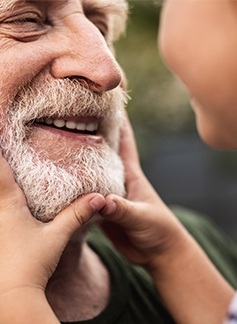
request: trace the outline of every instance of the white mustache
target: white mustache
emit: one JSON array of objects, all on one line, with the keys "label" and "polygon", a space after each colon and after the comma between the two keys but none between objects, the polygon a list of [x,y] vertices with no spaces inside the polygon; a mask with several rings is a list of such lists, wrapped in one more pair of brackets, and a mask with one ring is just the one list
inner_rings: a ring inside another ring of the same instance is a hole
[{"label": "white mustache", "polygon": [[[74,79],[57,79],[53,80],[41,82],[36,82],[25,87],[18,93],[9,110],[9,116],[11,121],[11,114],[14,114],[14,119],[18,119],[24,124],[36,119],[48,117],[47,118],[56,116],[60,118],[71,116],[83,116],[87,117],[94,116],[98,118],[103,118],[116,112],[118,105],[118,100],[124,105],[127,101],[127,96],[123,90],[119,87],[113,90],[101,94],[90,91],[85,84],[78,80]],[[20,114],[19,118],[15,115]]]}]

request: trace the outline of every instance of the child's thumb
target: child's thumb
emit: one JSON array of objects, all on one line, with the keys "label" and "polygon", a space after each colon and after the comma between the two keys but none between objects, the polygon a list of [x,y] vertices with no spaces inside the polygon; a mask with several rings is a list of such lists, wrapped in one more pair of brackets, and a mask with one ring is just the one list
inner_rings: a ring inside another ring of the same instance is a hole
[{"label": "child's thumb", "polygon": [[64,234],[68,239],[78,230],[90,220],[92,216],[96,213],[102,208],[104,207],[105,203],[105,198],[101,195],[96,193],[92,193],[81,197],[77,199],[57,215],[54,219],[49,226],[53,226],[55,230],[59,232]]}]

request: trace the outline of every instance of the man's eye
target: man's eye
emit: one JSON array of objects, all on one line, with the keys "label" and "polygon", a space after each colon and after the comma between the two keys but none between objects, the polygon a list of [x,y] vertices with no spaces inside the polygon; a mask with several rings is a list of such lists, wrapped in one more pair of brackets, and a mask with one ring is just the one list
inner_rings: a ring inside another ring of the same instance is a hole
[{"label": "man's eye", "polygon": [[107,32],[104,27],[103,29],[101,26],[95,25],[98,29],[104,38],[106,38]]},{"label": "man's eye", "polygon": [[39,21],[38,19],[30,17],[26,17],[24,18],[12,21],[11,23],[17,24],[28,23],[38,23]]},{"label": "man's eye", "polygon": [[36,40],[47,32],[48,28],[46,20],[40,13],[34,12],[26,12],[22,14],[17,14],[13,16],[9,17],[2,21],[0,21],[0,30],[3,34],[7,34],[12,38],[18,41],[23,42],[28,42]]},{"label": "man's eye", "polygon": [[5,24],[18,25],[22,26],[23,25],[30,25],[34,24],[41,25],[43,24],[42,19],[39,15],[35,14],[24,14],[26,15],[12,17],[7,19],[2,22]]},{"label": "man's eye", "polygon": [[108,29],[107,22],[106,22],[104,17],[96,14],[91,13],[87,13],[86,15],[89,20],[96,26],[103,36],[106,40],[106,38],[108,34]]}]

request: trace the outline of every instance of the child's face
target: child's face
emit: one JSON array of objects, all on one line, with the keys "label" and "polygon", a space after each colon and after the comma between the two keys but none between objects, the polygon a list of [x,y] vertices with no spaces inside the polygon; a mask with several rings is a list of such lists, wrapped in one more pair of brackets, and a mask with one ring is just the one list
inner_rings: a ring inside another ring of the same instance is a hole
[{"label": "child's face", "polygon": [[209,145],[220,148],[237,148],[237,2],[233,0],[166,0],[162,15],[159,38],[159,45],[165,61],[172,71],[178,76],[188,89],[192,98],[192,104],[196,114],[198,131],[202,137]]}]

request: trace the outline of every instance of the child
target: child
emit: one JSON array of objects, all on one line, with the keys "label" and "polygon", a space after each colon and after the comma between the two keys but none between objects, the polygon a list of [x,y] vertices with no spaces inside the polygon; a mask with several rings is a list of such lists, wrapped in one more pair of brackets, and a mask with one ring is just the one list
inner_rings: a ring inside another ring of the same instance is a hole
[{"label": "child", "polygon": [[[106,219],[119,225],[116,226],[106,222],[103,227],[112,240],[128,259],[147,268],[151,274],[158,290],[177,323],[222,323],[226,316],[229,305],[234,295],[234,291],[218,272],[200,248],[151,187],[141,170],[131,129],[128,123],[123,132],[121,143],[121,151],[126,169],[127,200],[112,195],[107,197],[107,204],[102,212]],[[236,92],[237,76],[237,2],[232,0],[208,1],[194,0],[167,0],[164,4],[158,41],[160,49],[166,63],[187,88],[190,93],[192,105],[195,111],[198,131],[203,140],[212,147],[232,149],[237,149],[237,96]],[[230,309],[231,313],[229,317],[237,322],[237,302],[233,301]]]}]

